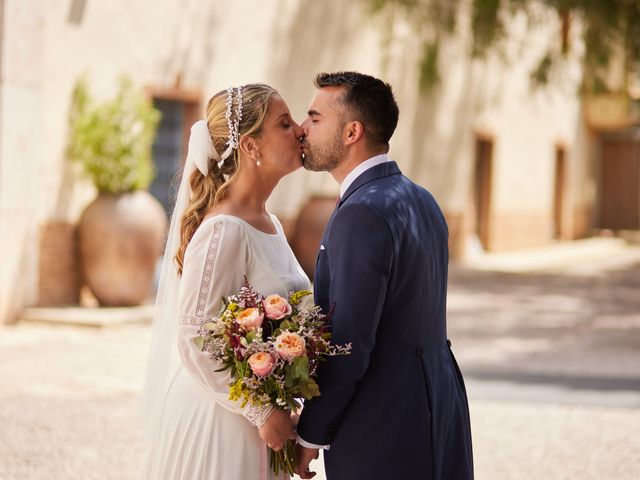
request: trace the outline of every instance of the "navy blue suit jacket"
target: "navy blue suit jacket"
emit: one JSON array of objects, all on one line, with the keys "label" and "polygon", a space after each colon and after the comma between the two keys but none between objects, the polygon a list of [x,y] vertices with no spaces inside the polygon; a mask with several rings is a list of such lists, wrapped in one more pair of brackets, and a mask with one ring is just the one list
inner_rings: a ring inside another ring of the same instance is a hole
[{"label": "navy blue suit jacket", "polygon": [[318,256],[314,284],[315,300],[326,312],[334,306],[332,342],[339,344],[351,342],[354,347],[350,355],[331,358],[320,367],[318,381],[322,395],[306,402],[298,426],[299,435],[308,442],[331,446],[325,453],[325,467],[329,480],[382,480],[411,478],[447,480],[465,480],[473,478],[471,437],[468,404],[463,379],[449,346],[446,333],[446,304],[448,253],[448,231],[444,217],[431,194],[402,175],[395,162],[386,162],[362,173],[346,191],[326,228]]}]

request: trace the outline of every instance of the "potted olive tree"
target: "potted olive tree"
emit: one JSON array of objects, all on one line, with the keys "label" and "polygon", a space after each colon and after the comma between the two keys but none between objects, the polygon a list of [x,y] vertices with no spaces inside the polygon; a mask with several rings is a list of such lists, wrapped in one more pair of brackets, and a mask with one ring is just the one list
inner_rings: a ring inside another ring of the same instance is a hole
[{"label": "potted olive tree", "polygon": [[154,176],[151,149],[160,114],[134,86],[130,80],[122,78],[116,97],[108,101],[98,102],[91,98],[84,78],[79,81],[73,93],[70,119],[68,159],[81,165],[97,189],[98,195],[85,209],[78,223],[78,242],[84,280],[102,306],[132,306],[141,304],[149,294],[157,258],[161,252],[166,232],[167,219],[161,204],[146,191]]}]

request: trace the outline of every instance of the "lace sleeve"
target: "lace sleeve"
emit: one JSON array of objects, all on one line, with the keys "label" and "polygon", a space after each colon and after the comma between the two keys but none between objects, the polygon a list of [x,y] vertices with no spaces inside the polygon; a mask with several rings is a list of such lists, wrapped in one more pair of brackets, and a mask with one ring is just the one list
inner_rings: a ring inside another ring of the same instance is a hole
[{"label": "lace sleeve", "polygon": [[[213,230],[209,240],[204,261],[198,294],[194,313],[180,314],[179,321],[179,325],[187,325],[198,326],[207,318],[206,314],[207,301],[210,294],[216,260],[221,247],[221,240],[224,226],[222,222],[216,222],[213,226]],[[183,283],[190,273],[191,258],[189,258],[189,264],[185,265],[183,273]],[[195,261],[201,256],[201,252],[195,252],[193,261]],[[201,240],[193,247],[196,248],[202,244]],[[181,308],[181,311],[189,310],[189,306],[185,305],[186,308]],[[233,276],[230,271],[229,277]],[[234,235],[230,232],[230,236]],[[191,249],[190,253],[195,249]],[[181,300],[183,299],[181,294]]]},{"label": "lace sleeve", "polygon": [[272,407],[250,407],[240,408],[240,403],[228,399],[230,377],[228,372],[215,372],[218,366],[207,354],[200,351],[193,341],[200,324],[215,314],[221,298],[237,292],[241,286],[244,274],[250,276],[251,254],[245,233],[241,225],[234,221],[222,220],[209,220],[214,225],[202,225],[192,239],[185,253],[183,271],[179,292],[178,349],[183,365],[188,372],[212,397],[214,401],[229,410],[241,414],[253,424],[260,427],[271,413]]}]

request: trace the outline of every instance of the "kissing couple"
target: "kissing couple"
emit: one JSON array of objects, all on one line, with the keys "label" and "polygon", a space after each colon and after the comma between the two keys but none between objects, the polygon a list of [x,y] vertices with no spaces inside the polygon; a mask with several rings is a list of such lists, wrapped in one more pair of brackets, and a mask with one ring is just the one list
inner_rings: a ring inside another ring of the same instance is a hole
[{"label": "kissing couple", "polygon": [[[398,123],[399,110],[390,85],[371,76],[355,72],[320,73],[315,80],[316,91],[304,122],[296,124],[283,97],[273,88],[263,84],[250,84],[217,92],[207,103],[206,118],[192,127],[188,153],[171,223],[159,285],[143,405],[147,420],[148,450],[142,477],[149,480],[260,480],[289,478],[285,473],[274,474],[269,467],[269,449],[280,450],[289,439],[297,442],[296,474],[305,480],[315,475],[308,466],[322,448],[328,480],[386,480],[393,479],[466,480],[474,478],[469,411],[464,382],[445,332],[448,259],[448,226],[433,195],[404,176],[388,155],[390,140]],[[266,202],[281,178],[303,166],[310,171],[328,171],[340,185],[340,197],[322,238],[314,276],[314,300],[326,312],[332,311],[332,342],[353,345],[350,355],[331,357],[319,367],[317,380],[321,395],[305,402],[300,416],[272,405],[242,405],[229,399],[229,373],[217,371],[208,355],[192,342],[201,324],[216,314],[220,299],[237,292],[245,276],[257,291],[281,294],[310,288],[308,279],[291,251],[278,218],[266,210]]]}]

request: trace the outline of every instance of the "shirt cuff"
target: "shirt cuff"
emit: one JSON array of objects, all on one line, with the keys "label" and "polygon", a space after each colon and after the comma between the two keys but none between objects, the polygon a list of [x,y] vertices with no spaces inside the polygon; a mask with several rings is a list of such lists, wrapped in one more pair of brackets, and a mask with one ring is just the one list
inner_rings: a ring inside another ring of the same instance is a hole
[{"label": "shirt cuff", "polygon": [[300,435],[297,435],[297,443],[304,447],[314,449],[321,449],[328,450],[330,449],[330,445],[319,445],[308,442],[301,438]]}]

